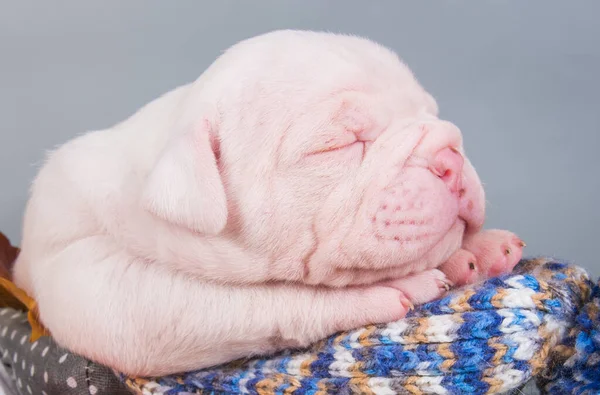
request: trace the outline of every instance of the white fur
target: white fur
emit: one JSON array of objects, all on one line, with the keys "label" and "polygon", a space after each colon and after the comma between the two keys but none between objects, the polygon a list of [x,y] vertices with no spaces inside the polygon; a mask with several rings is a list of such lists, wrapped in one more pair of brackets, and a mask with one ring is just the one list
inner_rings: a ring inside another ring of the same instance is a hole
[{"label": "white fur", "polygon": [[[467,160],[463,176],[467,194],[460,200],[427,168],[438,150],[449,145],[463,152],[460,132],[453,125],[437,120],[437,104],[392,52],[366,39],[332,34],[281,30],[247,40],[230,48],[195,82],[179,87],[146,105],[128,119],[107,130],[89,132],[71,140],[50,154],[33,185],[25,216],[22,252],[15,266],[15,281],[38,301],[42,320],[60,345],[129,374],[156,375],[201,368],[258,353],[270,352],[291,345],[305,345],[338,331],[400,318],[407,312],[398,290],[377,283],[392,276],[401,277],[439,266],[460,246],[466,224],[477,230],[483,222],[483,189]],[[388,221],[379,207],[381,199],[409,207],[392,215],[398,226],[376,240],[369,221]],[[393,187],[407,196],[390,197]]]}]

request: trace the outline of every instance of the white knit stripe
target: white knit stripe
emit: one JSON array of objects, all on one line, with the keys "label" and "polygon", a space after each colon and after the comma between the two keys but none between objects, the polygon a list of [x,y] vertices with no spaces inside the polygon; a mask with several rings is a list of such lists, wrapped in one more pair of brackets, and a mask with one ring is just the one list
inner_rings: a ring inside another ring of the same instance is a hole
[{"label": "white knit stripe", "polygon": [[535,308],[536,306],[532,296],[536,294],[536,292],[530,288],[524,288],[520,289],[508,289],[506,293],[502,299],[502,304],[507,308]]},{"label": "white knit stripe", "polygon": [[[512,310],[508,309],[497,309],[497,314],[504,318],[499,327],[499,330],[504,333],[518,332],[523,330],[522,324],[516,323],[517,317]],[[519,311],[521,319],[523,316],[526,322],[530,323],[534,325],[534,327],[539,327],[542,322],[539,316],[533,311],[523,310]]]},{"label": "white knit stripe", "polygon": [[440,315],[438,316],[433,316],[428,319],[428,326],[424,332],[428,339],[429,342],[451,342],[458,338],[456,331],[461,325],[456,321],[452,315]]},{"label": "white knit stripe", "polygon": [[513,355],[514,359],[525,361],[529,361],[533,358],[535,354],[539,349],[542,339],[537,335],[537,331],[528,331],[526,332],[518,333],[507,335],[507,337],[518,345]]},{"label": "white knit stripe", "polygon": [[373,377],[368,380],[368,386],[375,394],[380,395],[395,395],[397,391],[394,391],[390,385],[390,379],[386,378],[377,377]]},{"label": "white knit stripe", "polygon": [[303,362],[308,359],[312,357],[313,355],[309,353],[303,353],[305,354],[296,355],[289,361],[288,362],[286,366],[286,370],[289,374],[299,376],[301,376],[301,367]]},{"label": "white knit stripe", "polygon": [[510,389],[512,389],[522,384],[526,381],[528,376],[527,372],[524,372],[516,369],[512,369],[510,365],[500,365],[486,372],[488,377],[492,377],[502,382],[502,385],[498,392],[504,392]]},{"label": "white knit stripe", "polygon": [[424,393],[439,394],[447,394],[448,390],[441,385],[444,378],[443,376],[425,376],[417,379],[416,384]]},{"label": "white knit stripe", "polygon": [[432,363],[428,361],[423,361],[418,364],[415,368],[415,375],[427,375],[431,373],[429,369]]},{"label": "white knit stripe", "polygon": [[526,278],[522,275],[515,275],[505,280],[506,284],[514,288],[518,289],[529,288],[525,285],[523,280]]},{"label": "white knit stripe", "polygon": [[346,341],[353,346],[359,344],[358,340],[361,335],[367,329],[362,329],[356,330],[352,332],[350,332],[344,341],[345,343]]},{"label": "white knit stripe", "polygon": [[406,336],[406,332],[409,326],[409,324],[405,321],[397,321],[387,325],[385,328],[380,331],[380,334],[390,339],[393,343],[405,344],[407,343]]},{"label": "white knit stripe", "polygon": [[503,319],[500,325],[501,330],[505,333],[509,333],[509,332],[518,330],[520,328],[514,328],[516,327],[512,325],[516,319],[516,317],[512,310],[504,309],[500,310],[497,310],[497,314],[502,317],[503,317]]},{"label": "white knit stripe", "polygon": [[354,377],[351,373],[352,368],[356,363],[356,361],[352,354],[350,350],[339,348],[334,351],[333,356],[335,361],[330,364],[330,375],[337,377]]},{"label": "white knit stripe", "polygon": [[364,346],[365,345],[361,344],[359,339],[362,334],[370,330],[366,328],[361,328],[361,329],[353,331],[346,336],[347,340],[343,340],[344,346],[345,345],[352,348],[363,348]]}]

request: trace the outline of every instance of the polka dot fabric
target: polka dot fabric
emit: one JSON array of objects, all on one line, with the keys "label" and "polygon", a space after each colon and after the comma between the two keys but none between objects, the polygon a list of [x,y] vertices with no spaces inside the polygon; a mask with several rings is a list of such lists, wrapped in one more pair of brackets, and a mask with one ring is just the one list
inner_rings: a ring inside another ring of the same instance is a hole
[{"label": "polka dot fabric", "polygon": [[31,328],[28,323],[26,313],[9,308],[2,308],[0,312],[0,360],[5,370],[13,380],[16,393],[24,395],[69,395],[132,394],[117,378],[112,371],[105,367],[93,363],[77,355],[71,353],[59,347],[49,337],[43,337],[32,343],[29,340],[31,333]]}]

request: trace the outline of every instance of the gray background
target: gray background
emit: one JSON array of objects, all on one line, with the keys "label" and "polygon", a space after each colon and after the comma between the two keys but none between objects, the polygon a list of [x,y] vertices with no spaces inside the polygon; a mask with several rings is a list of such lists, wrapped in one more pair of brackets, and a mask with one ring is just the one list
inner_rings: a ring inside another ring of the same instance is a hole
[{"label": "gray background", "polygon": [[600,76],[600,46],[599,1],[412,1],[236,1],[126,1],[81,2],[75,1],[35,2],[35,6],[23,2],[0,0],[0,229],[18,243],[20,239],[20,223],[29,184],[44,155],[44,151],[84,131],[107,127],[130,115],[143,104],[179,84],[194,80],[224,49],[239,40],[274,29],[289,28],[324,30],[364,35],[396,50],[440,104],[442,116],[461,126],[469,155],[486,186],[489,203],[487,227],[511,228],[527,241],[527,255],[545,254],[565,258],[590,269],[594,275],[600,275],[600,263],[595,256],[600,218],[597,201],[600,190],[599,166],[596,157],[600,144]]}]

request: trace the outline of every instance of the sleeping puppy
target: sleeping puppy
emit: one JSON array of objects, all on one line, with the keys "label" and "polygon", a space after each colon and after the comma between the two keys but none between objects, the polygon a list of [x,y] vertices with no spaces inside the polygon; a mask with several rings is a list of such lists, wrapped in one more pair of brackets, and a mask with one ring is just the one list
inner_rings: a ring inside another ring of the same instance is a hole
[{"label": "sleeping puppy", "polygon": [[452,123],[438,119],[437,104],[394,53],[368,40],[351,36],[299,31],[276,31],[240,42],[221,55],[195,82],[173,89],[110,129],[90,132],[72,140],[52,152],[34,181],[25,215],[22,252],[14,268],[15,282],[39,302],[40,319],[61,346],[130,375],[161,375],[208,367],[238,358],[274,352],[285,347],[303,347],[338,331],[401,319],[412,305],[440,297],[452,283],[467,282],[511,270],[521,255],[521,241],[509,232],[480,233],[484,219],[484,193],[479,178],[464,152],[460,130]]}]

